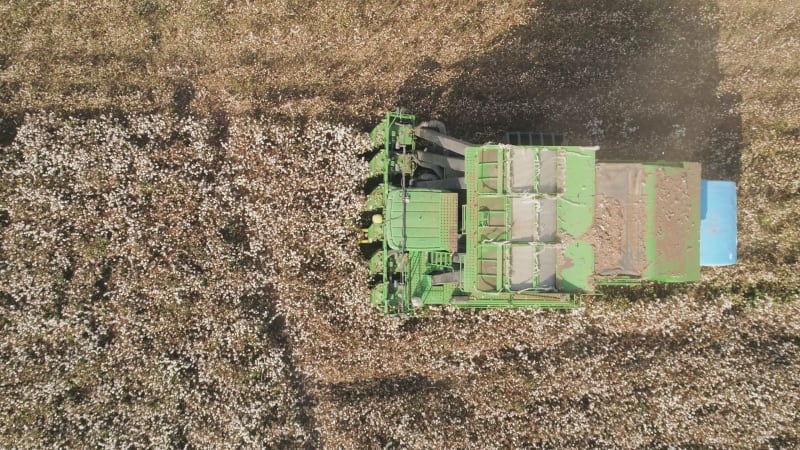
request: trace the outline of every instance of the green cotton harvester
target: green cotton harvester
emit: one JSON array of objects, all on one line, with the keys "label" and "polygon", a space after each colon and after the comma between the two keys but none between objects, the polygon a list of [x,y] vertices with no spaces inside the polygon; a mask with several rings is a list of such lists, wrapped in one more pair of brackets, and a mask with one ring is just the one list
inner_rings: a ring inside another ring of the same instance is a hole
[{"label": "green cotton harvester", "polygon": [[736,190],[734,182],[701,180],[701,164],[690,162],[597,162],[597,147],[562,146],[563,136],[528,133],[507,133],[505,144],[475,145],[447,135],[444,125],[438,120],[416,124],[414,115],[390,112],[371,134],[374,155],[369,164],[373,188],[367,198],[361,242],[375,281],[370,300],[387,314],[412,315],[432,305],[477,308],[502,307],[577,308],[585,296],[597,295],[602,285],[633,285],[648,280],[663,282],[691,282],[700,280],[700,266],[736,263]]}]

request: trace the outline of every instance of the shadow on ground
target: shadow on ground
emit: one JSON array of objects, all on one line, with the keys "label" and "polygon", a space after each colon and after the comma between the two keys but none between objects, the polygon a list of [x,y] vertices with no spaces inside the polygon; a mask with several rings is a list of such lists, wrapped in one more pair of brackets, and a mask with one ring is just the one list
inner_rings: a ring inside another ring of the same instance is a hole
[{"label": "shadow on ground", "polygon": [[528,22],[497,38],[487,52],[466,58],[453,67],[459,74],[444,85],[431,85],[432,74],[443,69],[435,59],[424,59],[397,93],[397,103],[423,118],[438,118],[449,124],[451,133],[480,142],[499,139],[501,130],[565,131],[571,144],[600,144],[600,159],[693,160],[704,164],[704,178],[738,180],[742,139],[741,120],[736,110],[739,95],[719,88],[723,77],[718,66],[716,50],[719,33],[716,8],[683,1],[643,2],[628,0],[604,0],[596,2],[545,0],[531,4],[532,12]]},{"label": "shadow on ground", "polygon": [[[743,128],[737,110],[740,96],[721,87],[722,77],[716,54],[719,30],[716,8],[683,1],[643,2],[632,0],[602,0],[597,2],[546,0],[533,3],[530,20],[496,39],[487,51],[466,58],[449,67],[432,58],[423,58],[396,94],[396,104],[413,112],[421,119],[440,119],[446,123],[451,134],[479,143],[500,139],[503,130],[565,131],[571,144],[601,146],[600,159],[699,161],[703,164],[703,178],[739,180]],[[365,379],[323,387],[333,402],[345,408],[380,400],[391,404],[396,397],[412,397],[424,409],[427,404],[436,409],[417,379],[410,383]],[[610,336],[606,346],[597,346],[591,339],[568,345],[575,348],[618,349],[639,345],[625,337]],[[535,360],[552,360],[555,367],[572,359],[574,350],[555,347],[531,356]],[[439,396],[454,393],[458,380],[442,380],[434,387]],[[444,83],[436,83],[437,74],[452,70],[459,74]],[[646,370],[647,360],[632,361],[639,371]],[[661,394],[646,392],[642,394],[644,403]],[[489,368],[479,368],[479,375],[498,375]],[[534,375],[538,370],[525,366],[523,376]],[[712,347],[703,355],[712,361],[716,356]],[[610,367],[622,367],[621,361],[612,361]],[[658,336],[644,336],[658,343]]]}]

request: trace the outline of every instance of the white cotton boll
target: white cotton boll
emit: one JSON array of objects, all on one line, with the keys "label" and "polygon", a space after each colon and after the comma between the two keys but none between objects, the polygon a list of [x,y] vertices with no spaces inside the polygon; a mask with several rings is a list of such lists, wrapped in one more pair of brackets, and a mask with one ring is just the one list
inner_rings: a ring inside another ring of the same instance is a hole
[{"label": "white cotton boll", "polygon": [[15,384],[0,399],[0,406],[18,419],[36,418],[38,426],[18,427],[20,446],[33,446],[39,429],[59,430],[57,446],[91,445],[171,447],[184,440],[198,447],[212,447],[222,441],[245,447],[301,446],[311,436],[322,435],[319,445],[351,447],[380,433],[390,443],[411,448],[466,447],[496,446],[519,447],[527,444],[611,447],[623,442],[633,447],[694,440],[724,447],[736,442],[767,442],[767,431],[787,434],[797,408],[795,351],[797,304],[739,308],[734,297],[701,306],[682,294],[661,303],[641,302],[621,311],[588,306],[578,314],[522,311],[464,311],[446,307],[416,321],[385,318],[368,304],[368,274],[354,240],[367,166],[359,157],[369,138],[349,127],[309,122],[302,135],[296,127],[251,119],[231,119],[227,144],[211,145],[206,121],[153,115],[130,117],[124,125],[109,118],[63,120],[51,115],[31,115],[20,129],[11,150],[22,155],[22,162],[2,174],[10,189],[0,208],[9,208],[11,220],[2,232],[0,271],[2,302],[0,345],[4,352],[5,382]]}]

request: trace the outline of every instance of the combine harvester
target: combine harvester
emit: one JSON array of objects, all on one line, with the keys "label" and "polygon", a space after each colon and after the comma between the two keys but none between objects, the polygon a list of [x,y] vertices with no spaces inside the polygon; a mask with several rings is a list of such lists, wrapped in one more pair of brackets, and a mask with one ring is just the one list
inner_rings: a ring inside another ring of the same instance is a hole
[{"label": "combine harvester", "polygon": [[[635,285],[647,280],[663,282],[698,282],[702,265],[727,265],[736,263],[736,194],[734,182],[701,180],[699,162],[596,162],[597,147],[492,144],[476,145],[448,136],[443,124],[435,121],[416,124],[413,114],[390,113],[370,134],[375,156],[369,161],[370,175],[377,185],[367,198],[365,217],[372,218],[359,243],[372,253],[368,264],[377,282],[371,291],[371,302],[388,314],[412,315],[431,305],[477,308],[502,307],[577,308],[585,296],[598,295],[602,285]],[[532,144],[543,135],[509,133],[506,140],[514,144]],[[560,144],[558,137],[549,136],[552,144]]]}]

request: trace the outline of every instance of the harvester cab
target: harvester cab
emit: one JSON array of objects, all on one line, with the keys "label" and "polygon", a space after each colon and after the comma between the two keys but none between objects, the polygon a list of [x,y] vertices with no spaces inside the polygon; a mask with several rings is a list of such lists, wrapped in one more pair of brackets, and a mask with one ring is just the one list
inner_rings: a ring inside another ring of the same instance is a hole
[{"label": "harvester cab", "polygon": [[664,282],[698,282],[701,265],[727,265],[736,263],[736,194],[734,182],[701,180],[698,162],[597,162],[597,147],[564,146],[563,137],[551,137],[550,143],[522,134],[507,135],[508,144],[477,145],[449,136],[443,123],[436,121],[417,123],[413,114],[389,113],[370,135],[374,153],[368,169],[376,187],[368,194],[364,213],[370,220],[359,242],[372,251],[367,265],[377,281],[371,291],[371,302],[388,314],[411,315],[433,304],[472,308],[509,307],[577,308],[585,296],[596,295],[602,285],[632,285],[648,280]]}]

